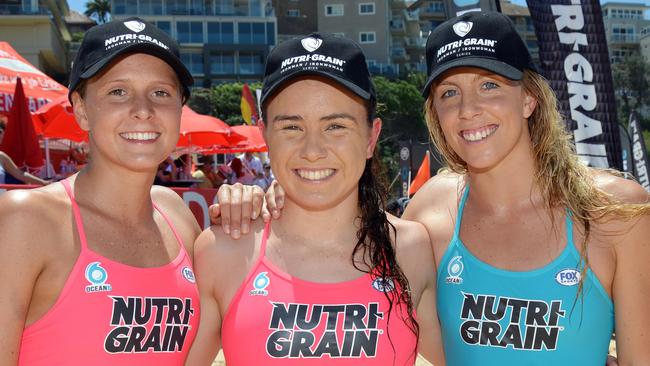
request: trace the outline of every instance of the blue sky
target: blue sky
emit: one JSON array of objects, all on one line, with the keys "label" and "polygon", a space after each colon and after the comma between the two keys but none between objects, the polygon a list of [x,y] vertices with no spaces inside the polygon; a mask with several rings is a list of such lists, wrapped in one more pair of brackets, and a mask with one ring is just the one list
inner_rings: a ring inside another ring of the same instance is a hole
[{"label": "blue sky", "polygon": [[[68,0],[69,7],[72,9],[77,11],[81,13],[85,10],[85,5],[88,0]],[[601,1],[601,4],[607,2],[617,3],[618,2],[627,2],[645,4],[650,4],[647,0],[624,0],[626,1],[609,0]],[[525,5],[527,1],[523,0],[512,0],[512,2],[521,5]]]}]

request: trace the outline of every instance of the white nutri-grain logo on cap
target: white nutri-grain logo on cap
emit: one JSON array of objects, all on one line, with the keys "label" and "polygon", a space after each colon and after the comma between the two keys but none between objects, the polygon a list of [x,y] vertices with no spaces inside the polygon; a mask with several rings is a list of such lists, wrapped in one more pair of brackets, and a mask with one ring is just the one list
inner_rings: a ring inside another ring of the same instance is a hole
[{"label": "white nutri-grain logo on cap", "polygon": [[463,37],[469,33],[474,23],[470,22],[462,21],[453,25],[453,29],[456,34],[461,37]]},{"label": "white nutri-grain logo on cap", "polygon": [[319,48],[323,42],[322,39],[318,39],[313,37],[308,37],[301,40],[301,43],[304,49],[305,48],[308,52],[312,52]]},{"label": "white nutri-grain logo on cap", "polygon": [[139,21],[131,20],[133,21],[128,21],[124,22],[124,25],[131,30],[137,33],[138,33],[144,30],[146,26],[145,24]]}]

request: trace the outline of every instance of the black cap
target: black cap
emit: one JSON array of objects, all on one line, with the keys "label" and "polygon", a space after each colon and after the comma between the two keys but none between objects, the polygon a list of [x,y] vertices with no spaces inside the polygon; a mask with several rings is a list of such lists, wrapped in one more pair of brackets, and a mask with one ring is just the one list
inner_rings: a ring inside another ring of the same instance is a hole
[{"label": "black cap", "polygon": [[288,81],[302,75],[317,75],[329,78],[340,84],[365,100],[376,102],[375,90],[367,66],[365,57],[360,47],[354,42],[346,38],[324,33],[313,33],[309,35],[291,39],[281,43],[270,52],[266,62],[263,85],[260,104],[264,104],[267,98]]},{"label": "black cap", "polygon": [[180,53],[178,44],[166,33],[153,25],[137,17],[131,17],[124,20],[117,20],[92,27],[86,32],[73,64],[70,76],[69,91],[68,97],[71,101],[71,95],[82,80],[91,78],[100,72],[119,56],[130,53],[145,53],[159,58],[169,64],[176,73],[183,87],[184,100],[188,98],[190,94],[189,88],[193,83],[193,79],[190,73],[180,60]]},{"label": "black cap", "polygon": [[457,67],[467,66],[481,68],[495,73],[512,80],[522,80],[524,68],[537,71],[526,45],[517,32],[513,23],[507,16],[497,12],[470,12],[448,20],[436,27],[429,35],[426,46],[426,55],[428,79],[423,90],[423,95],[427,97],[432,82],[445,71]]}]

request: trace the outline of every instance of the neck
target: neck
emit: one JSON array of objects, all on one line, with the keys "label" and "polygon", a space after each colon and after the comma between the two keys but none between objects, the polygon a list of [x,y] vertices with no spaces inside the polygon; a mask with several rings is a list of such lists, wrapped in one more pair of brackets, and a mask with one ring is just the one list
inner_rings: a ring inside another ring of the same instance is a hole
[{"label": "neck", "polygon": [[115,217],[119,217],[123,220],[131,222],[140,222],[151,217],[152,208],[151,187],[156,171],[148,172],[117,171],[121,169],[114,167],[110,168],[97,166],[91,162],[75,177],[75,197],[80,201],[95,207],[99,210]]},{"label": "neck", "polygon": [[308,245],[328,246],[335,245],[348,247],[352,244],[356,244],[356,236],[358,228],[358,218],[361,212],[358,205],[357,190],[342,202],[331,208],[319,210],[314,210],[300,206],[288,197],[284,206],[281,219],[274,223],[274,232],[286,239]]},{"label": "neck", "polygon": [[507,157],[496,166],[483,170],[468,168],[468,177],[471,188],[469,199],[481,209],[497,214],[510,212],[514,209],[542,202],[542,198],[535,182],[536,169],[532,149],[529,144],[519,144]]}]

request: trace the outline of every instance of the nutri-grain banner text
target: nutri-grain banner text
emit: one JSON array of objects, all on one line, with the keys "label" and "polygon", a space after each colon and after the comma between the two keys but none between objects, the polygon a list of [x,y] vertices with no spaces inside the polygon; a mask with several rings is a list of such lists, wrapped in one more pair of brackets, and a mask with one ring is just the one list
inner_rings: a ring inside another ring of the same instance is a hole
[{"label": "nutri-grain banner text", "polygon": [[622,169],[621,151],[618,126],[616,120],[615,100],[611,72],[601,9],[598,0],[527,0],[538,41],[542,74],[549,80],[558,97],[560,109],[573,135],[578,155],[590,166]]}]

